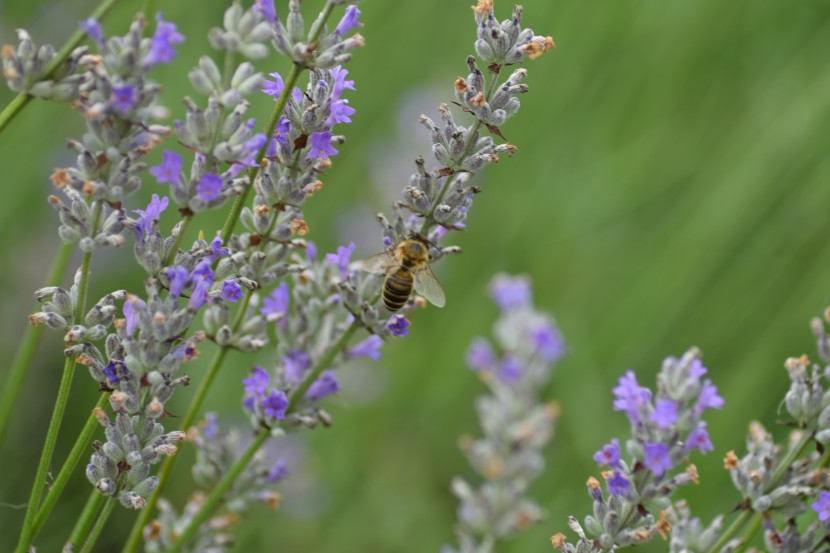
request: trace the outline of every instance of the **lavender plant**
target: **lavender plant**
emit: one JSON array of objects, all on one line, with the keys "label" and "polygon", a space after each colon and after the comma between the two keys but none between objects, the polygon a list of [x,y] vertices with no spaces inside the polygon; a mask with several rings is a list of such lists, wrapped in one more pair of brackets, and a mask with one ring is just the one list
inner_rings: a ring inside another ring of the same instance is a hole
[{"label": "lavender plant", "polygon": [[[184,117],[170,127],[161,123],[171,111],[156,102],[160,86],[149,77],[155,65],[173,62],[176,46],[185,39],[161,14],[138,14],[126,35],[105,38],[97,18],[80,23],[97,53],[79,48],[55,71],[42,68],[52,60],[49,48],[37,51],[24,31],[18,48],[4,49],[4,73],[12,88],[28,95],[67,100],[86,119],[86,134],[67,143],[78,154],[75,166],[55,169],[50,179],[60,193],[48,198],[60,216],[59,238],[85,254],[71,289],[49,286],[34,295],[44,305],[29,321],[64,333],[66,364],[16,551],[27,552],[91,440],[96,424],[104,427],[105,441],[96,441],[85,474],[94,488],[63,550],[91,551],[115,505],[141,511],[123,550],[134,553],[144,535],[149,551],[218,550],[228,545],[227,524],[251,498],[251,491],[281,477],[276,467],[263,472],[259,450],[270,437],[332,421],[320,403],[340,388],[334,369],[356,357],[378,358],[384,339],[406,335],[411,324],[404,313],[385,315],[376,306],[380,282],[352,262],[353,243],[323,257],[305,236],[310,230],[301,208],[322,186],[321,178],[346,140],[334,130],[356,114],[343,94],[356,88],[344,66],[363,44],[359,9],[343,0],[328,0],[307,29],[298,0],[291,0],[282,19],[271,0],[258,0],[247,9],[235,1],[226,11],[222,26],[209,31],[208,42],[225,57],[221,65],[206,55],[188,74],[195,91],[207,97],[204,103],[186,96]],[[490,77],[485,76],[474,57],[468,58],[469,77],[455,81],[457,103],[470,124],[458,125],[447,104],[440,106],[442,125],[421,117],[431,134],[438,167],[427,171],[423,157],[416,161],[417,170],[389,218],[379,214],[383,243],[388,247],[415,231],[430,237],[432,261],[460,250],[438,244],[448,231],[462,228],[476,188],[467,184],[474,172],[516,149],[480,132],[503,138],[499,127],[520,108],[517,95],[527,92],[523,67],[502,80],[502,68],[545,53],[554,42],[521,27],[521,6],[505,22],[496,21],[491,0],[481,0],[473,7],[477,29],[476,50]],[[276,336],[276,363],[268,370],[256,367],[244,381],[243,406],[257,435],[242,454],[232,455],[232,440],[209,423],[200,434],[191,429],[228,350],[257,351],[269,345],[269,327]],[[85,365],[102,395],[44,500],[42,493],[76,364]],[[92,252],[128,242],[146,277],[142,292],[118,290],[103,295],[89,311],[86,302]],[[196,477],[211,493],[193,498],[180,516],[159,497],[172,472],[177,449],[188,434],[198,447]],[[165,405],[191,378],[179,374],[182,363],[195,358],[204,339],[220,346],[177,429],[170,429]],[[201,213],[231,202],[224,226],[212,237],[199,236],[189,248],[183,246],[189,224]],[[270,47],[292,61],[291,72],[266,79],[246,60],[267,58]],[[169,196],[157,193],[143,210],[130,204],[147,173],[169,188]],[[261,134],[254,119],[246,117],[250,104],[272,96],[274,106]],[[161,164],[149,168],[142,159],[172,135],[187,152],[166,148]],[[172,202],[182,218],[170,231],[163,229],[159,219]],[[327,21],[340,6],[346,7],[333,29]],[[155,20],[153,34],[144,37],[147,18]],[[362,328],[368,336],[354,344],[351,339]],[[405,312],[424,303],[415,297],[405,307]],[[309,80],[304,87],[297,86],[305,70]],[[162,516],[150,523],[156,505]],[[204,330],[191,329],[200,319]]]},{"label": "lavender plant", "polygon": [[564,343],[552,319],[547,315],[535,309],[531,301],[531,288],[528,278],[503,275],[495,276],[491,284],[491,294],[500,311],[500,317],[494,326],[495,349],[485,338],[474,339],[467,356],[467,363],[488,387],[490,393],[476,399],[476,409],[484,434],[483,438],[462,437],[461,446],[472,467],[485,481],[476,489],[464,477],[456,477],[452,483],[453,492],[460,500],[456,530],[459,548],[444,547],[444,553],[456,551],[468,553],[493,551],[498,542],[542,519],[543,509],[526,496],[530,484],[544,469],[543,449],[551,438],[560,407],[554,402],[541,402],[538,395],[549,379],[554,365],[564,352]]}]

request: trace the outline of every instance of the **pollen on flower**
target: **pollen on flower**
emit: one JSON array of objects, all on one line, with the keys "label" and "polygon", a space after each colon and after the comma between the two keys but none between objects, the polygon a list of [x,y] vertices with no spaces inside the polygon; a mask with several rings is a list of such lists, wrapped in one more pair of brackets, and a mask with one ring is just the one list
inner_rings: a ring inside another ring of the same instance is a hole
[{"label": "pollen on flower", "polygon": [[316,180],[305,187],[305,192],[310,196],[317,192],[323,188],[323,184],[320,180]]},{"label": "pollen on flower", "polygon": [[55,168],[50,176],[50,180],[54,186],[58,188],[62,188],[69,183],[69,174],[66,168]]},{"label": "pollen on flower", "polygon": [[475,6],[471,6],[471,9],[478,15],[485,15],[489,11],[493,11],[493,0],[479,0]]},{"label": "pollen on flower", "polygon": [[694,484],[699,485],[700,483],[699,476],[697,468],[694,464],[689,464],[685,471],[686,473]]},{"label": "pollen on flower", "polygon": [[[589,477],[586,483],[586,485],[590,491],[595,491],[600,489],[600,484],[598,480],[593,477]],[[610,471],[603,471],[602,476],[607,480],[613,473]]]},{"label": "pollen on flower", "polygon": [[664,511],[660,511],[659,515],[659,519],[655,525],[655,529],[661,536],[663,540],[666,540],[668,535],[672,528],[672,526],[667,519]]},{"label": "pollen on flower", "polygon": [[83,183],[82,189],[83,193],[90,197],[94,194],[95,189],[95,185],[94,181],[93,181],[88,180]]},{"label": "pollen on flower", "polygon": [[456,91],[462,93],[467,90],[468,86],[466,80],[459,76],[456,80],[454,84],[454,87]]},{"label": "pollen on flower", "polygon": [[738,465],[738,459],[734,451],[729,451],[726,455],[724,459],[724,468],[730,471],[735,469]]},{"label": "pollen on flower", "polygon": [[308,233],[309,229],[308,225],[306,221],[302,219],[293,219],[290,224],[290,229],[292,233],[296,235],[303,236]]},{"label": "pollen on flower", "polygon": [[564,550],[566,537],[564,533],[558,533],[551,536],[551,543],[553,547],[557,549]]},{"label": "pollen on flower", "polygon": [[548,36],[549,37],[535,37],[527,44],[521,47],[531,60],[534,60],[552,48],[556,47],[552,37]]},{"label": "pollen on flower", "polygon": [[484,94],[480,90],[469,102],[470,104],[477,107],[480,107],[486,104],[486,100]]},{"label": "pollen on flower", "polygon": [[269,206],[264,204],[262,204],[254,206],[253,210],[255,214],[259,216],[263,216],[269,212],[270,211],[270,207]]}]

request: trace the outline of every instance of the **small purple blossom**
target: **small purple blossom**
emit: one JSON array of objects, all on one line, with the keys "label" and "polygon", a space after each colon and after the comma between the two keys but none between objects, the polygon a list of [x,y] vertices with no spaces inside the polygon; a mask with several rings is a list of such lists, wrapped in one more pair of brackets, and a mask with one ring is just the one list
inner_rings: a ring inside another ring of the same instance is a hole
[{"label": "small purple blossom", "polygon": [[100,23],[97,19],[91,17],[79,22],[79,28],[83,31],[95,42],[99,44],[99,46],[103,46],[105,41],[102,29]]},{"label": "small purple blossom", "polygon": [[266,417],[280,419],[284,418],[286,409],[288,405],[288,401],[286,396],[282,391],[276,390],[272,390],[271,394],[261,401],[261,406]]},{"label": "small purple blossom", "polygon": [[565,352],[564,342],[560,333],[549,319],[546,319],[533,329],[531,335],[532,341],[536,350],[541,358],[545,361],[551,363],[561,358]]},{"label": "small purple blossom", "polygon": [[194,311],[199,309],[207,303],[209,299],[209,292],[212,282],[207,279],[200,279],[195,284],[188,305],[189,309],[194,310]]},{"label": "small purple blossom", "polygon": [[655,409],[651,415],[651,420],[656,424],[658,428],[665,429],[669,428],[677,422],[678,418],[678,407],[676,402],[670,399],[656,399]]},{"label": "small purple blossom", "polygon": [[340,385],[334,370],[326,370],[321,375],[309,388],[305,395],[305,397],[315,401],[319,401],[329,395],[337,393],[340,389]]},{"label": "small purple blossom", "polygon": [[260,90],[266,94],[274,97],[275,101],[278,98],[284,88],[284,80],[278,72],[273,72],[269,74],[274,80],[264,80],[264,87]]},{"label": "small purple blossom", "polygon": [[327,158],[336,155],[340,152],[329,143],[332,137],[332,132],[324,131],[326,132],[314,132],[311,136],[311,147],[307,155],[308,159],[323,158]]},{"label": "small purple blossom", "polygon": [[181,156],[175,152],[170,150],[164,150],[162,163],[149,169],[150,174],[154,176],[159,184],[169,183],[175,187],[179,185],[181,177],[181,172],[183,160]]},{"label": "small purple blossom", "polygon": [[315,263],[318,253],[316,245],[313,242],[309,241],[306,246],[306,258],[308,263],[311,264]]},{"label": "small purple blossom", "polygon": [[212,260],[208,257],[199,261],[190,274],[190,280],[196,282],[204,280],[212,283],[214,276],[214,272],[212,268]]},{"label": "small purple blossom", "polygon": [[466,359],[467,366],[475,371],[485,371],[491,369],[495,363],[495,355],[491,344],[483,338],[475,338],[467,350]]},{"label": "small purple blossom", "polygon": [[280,324],[284,324],[285,316],[288,312],[290,305],[290,294],[288,284],[283,281],[278,287],[274,289],[270,296],[263,299],[263,306],[259,311],[270,319],[279,318]]},{"label": "small purple blossom", "polygon": [[276,11],[273,0],[255,0],[255,10],[259,12],[267,22],[274,24],[276,22],[277,16]]},{"label": "small purple blossom", "polygon": [[295,102],[295,103],[299,104],[302,102],[304,95],[303,91],[297,87],[292,88],[292,98]]},{"label": "small purple blossom", "polygon": [[530,284],[527,278],[504,275],[498,275],[492,281],[490,287],[490,292],[493,299],[501,311],[507,311],[530,305],[532,297]]},{"label": "small purple blossom", "polygon": [[137,241],[143,243],[144,239],[150,234],[154,221],[158,221],[162,212],[166,209],[169,203],[169,198],[165,196],[161,198],[156,194],[153,194],[151,201],[145,210],[133,210],[140,216],[135,225],[135,232]]},{"label": "small purple blossom", "polygon": [[702,376],[707,373],[707,369],[699,358],[694,358],[691,362],[689,367],[690,377],[697,380]]},{"label": "small purple blossom", "polygon": [[302,381],[304,372],[311,367],[310,356],[306,353],[293,347],[284,358],[283,356],[284,372],[286,379],[294,385],[299,385]]},{"label": "small purple blossom", "polygon": [[212,173],[205,173],[197,185],[196,190],[200,198],[208,203],[219,198],[223,182],[221,177]]},{"label": "small purple blossom", "polygon": [[348,99],[340,99],[331,103],[331,115],[328,123],[331,125],[343,123],[352,123],[351,116],[357,111],[348,105]]},{"label": "small purple blossom", "polygon": [[148,66],[152,66],[161,63],[170,63],[174,57],[176,53],[173,46],[184,41],[184,37],[179,33],[175,24],[170,22],[165,21],[161,13],[156,13],[157,24],[155,33],[151,40],[149,51],[144,59],[144,63]]},{"label": "small purple blossom", "polygon": [[230,302],[234,303],[239,300],[242,296],[242,291],[240,285],[234,280],[224,280],[222,290],[220,294],[220,298]]},{"label": "small purple blossom", "polygon": [[189,273],[186,268],[179,266],[174,266],[166,269],[165,274],[169,281],[169,293],[171,297],[178,298],[183,291],[189,277]]},{"label": "small purple blossom", "polygon": [[380,350],[383,341],[378,335],[372,335],[357,344],[349,351],[349,355],[354,358],[365,357],[378,361],[381,357]]},{"label": "small purple blossom", "polygon": [[616,468],[620,466],[620,453],[619,440],[615,438],[610,443],[605,445],[595,454],[593,458],[601,468],[603,465],[608,465]]},{"label": "small purple blossom", "polygon": [[707,431],[705,423],[701,422],[699,426],[694,429],[689,435],[686,441],[686,450],[697,449],[703,453],[715,450]]},{"label": "small purple blossom", "polygon": [[203,435],[207,440],[212,441],[216,439],[218,432],[217,415],[214,413],[207,413],[205,416],[205,421],[202,427],[202,431]]},{"label": "small purple blossom", "polygon": [[704,381],[694,409],[694,413],[699,416],[701,414],[707,409],[720,409],[724,404],[724,399],[719,395],[716,386],[708,379]]},{"label": "small purple blossom", "polygon": [[405,337],[408,333],[408,327],[410,326],[410,322],[402,315],[393,315],[388,321],[386,325],[387,328],[394,337]]},{"label": "small purple blossom", "polygon": [[326,254],[326,261],[337,265],[342,279],[348,279],[349,271],[350,258],[356,247],[355,242],[350,242],[348,246],[339,246],[335,254],[332,253]]},{"label": "small purple blossom", "polygon": [[211,262],[215,262],[219,258],[229,255],[229,249],[223,246],[223,239],[218,236],[211,241],[210,245],[211,253],[208,258]]},{"label": "small purple blossom", "polygon": [[647,442],[643,445],[644,451],[644,455],[643,464],[658,477],[664,476],[665,472],[671,469],[674,465],[671,459],[669,447],[662,443]]},{"label": "small purple blossom", "polygon": [[112,100],[110,105],[118,112],[123,115],[130,113],[138,101],[134,87],[128,84],[121,86],[115,86],[112,90]]},{"label": "small purple blossom", "polygon": [[124,375],[128,373],[126,366],[123,362],[115,360],[111,360],[102,372],[107,378],[109,385],[116,385],[121,380],[119,375]]},{"label": "small purple blossom", "polygon": [[331,71],[333,79],[333,84],[331,96],[332,100],[338,100],[345,89],[355,90],[354,84],[354,80],[346,80],[346,77],[350,71],[340,66],[335,66]]},{"label": "small purple blossom", "polygon": [[522,365],[518,358],[511,354],[507,354],[500,364],[497,377],[504,382],[516,382],[521,378],[523,371]]},{"label": "small purple blossom", "polygon": [[830,520],[830,493],[826,492],[821,492],[818,501],[811,504],[811,507],[818,515],[819,520],[823,522]]},{"label": "small purple blossom", "polygon": [[137,326],[138,320],[137,322],[136,314],[144,309],[145,305],[144,301],[134,296],[128,296],[128,300],[123,303],[123,312],[126,322],[126,333],[129,337],[133,334]]},{"label": "small purple blossom", "polygon": [[640,412],[651,401],[651,391],[644,387],[639,386],[637,382],[635,373],[629,369],[624,376],[620,378],[618,386],[612,390],[616,398],[613,403],[614,410],[625,411],[633,424],[638,424],[640,421]]},{"label": "small purple blossom", "polygon": [[351,5],[346,8],[343,16],[335,29],[335,33],[338,37],[342,37],[353,29],[361,27],[363,25],[358,20],[361,14],[360,10],[355,5]]},{"label": "small purple blossom", "polygon": [[266,481],[273,484],[278,482],[282,480],[288,476],[289,472],[285,459],[281,458],[280,457],[266,475]]},{"label": "small purple blossom", "polygon": [[620,496],[625,496],[630,488],[630,484],[628,480],[624,478],[620,472],[614,471],[612,477],[607,479],[608,491],[610,494]]},{"label": "small purple blossom", "polygon": [[270,376],[262,367],[256,366],[252,369],[250,377],[243,379],[242,382],[244,386],[245,393],[256,396],[260,396],[264,394],[270,383]]}]

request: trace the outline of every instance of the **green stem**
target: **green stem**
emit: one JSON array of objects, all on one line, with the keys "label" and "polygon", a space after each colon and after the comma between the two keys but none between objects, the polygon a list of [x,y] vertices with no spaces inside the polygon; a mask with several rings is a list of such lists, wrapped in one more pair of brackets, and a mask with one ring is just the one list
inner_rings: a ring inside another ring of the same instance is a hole
[{"label": "green stem", "polygon": [[270,430],[263,429],[258,432],[255,439],[243,454],[229,469],[215,487],[211,491],[199,510],[193,517],[166,553],[178,553],[187,542],[192,539],[201,526],[205,523],[220,504],[224,496],[260,448],[266,441],[270,435]]},{"label": "green stem", "polygon": [[80,553],[90,553],[101,532],[113,510],[116,504],[115,496],[109,496],[102,510],[84,543],[83,547],[81,548]]},{"label": "green stem", "polygon": [[[53,76],[56,70],[64,63],[71,53],[86,37],[86,33],[81,30],[77,30],[70,37],[60,50],[56,54],[44,70],[43,74],[39,77],[39,81],[46,80]],[[32,97],[25,92],[20,92],[0,113],[0,132],[2,132],[5,128],[24,107],[28,104]],[[103,0],[92,13],[91,18],[100,19],[106,15],[119,0]]]},{"label": "green stem", "polygon": [[71,533],[69,538],[68,543],[76,547],[81,544],[89,532],[107,496],[97,491],[97,489],[93,489],[82,512]]},{"label": "green stem", "polygon": [[45,442],[38,465],[35,478],[27,508],[21,533],[17,548],[17,553],[26,553],[33,538],[33,521],[39,505],[59,430],[68,399],[75,370],[75,361],[71,358],[66,358],[57,397],[48,429]]},{"label": "green stem", "polygon": [[[83,455],[87,452],[95,430],[100,426],[93,412],[89,417],[78,437],[60,471],[52,484],[46,497],[38,510],[33,523],[33,531],[32,538],[36,537],[48,517]],[[109,394],[102,393],[96,405],[96,409],[103,408],[108,402]],[[93,489],[93,494],[100,495],[97,491]]]},{"label": "green stem", "polygon": [[144,6],[142,11],[147,22],[148,27],[154,24],[155,19],[154,18],[155,4],[155,0],[144,0]]},{"label": "green stem", "polygon": [[762,519],[760,515],[753,516],[753,519],[751,525],[742,539],[741,543],[735,551],[735,553],[740,553],[745,551],[751,539],[761,526],[761,521]]},{"label": "green stem", "polygon": [[[812,439],[814,434],[814,429],[808,428],[803,431],[796,445],[789,450],[785,457],[775,470],[771,479],[765,487],[765,492],[774,488],[790,467],[795,459],[801,455]],[[760,515],[748,508],[741,513],[723,533],[713,547],[712,551],[716,553],[720,551],[740,530],[753,515],[757,516],[760,522]],[[757,527],[755,525],[749,534],[744,539],[749,540]]]},{"label": "green stem", "polygon": [[[36,350],[40,336],[43,330],[43,326],[32,327],[28,326],[10,367],[4,383],[0,388],[0,443],[3,443],[12,411],[29,366]],[[44,286],[58,286],[64,273],[73,249],[72,244],[63,244],[58,252]]]}]

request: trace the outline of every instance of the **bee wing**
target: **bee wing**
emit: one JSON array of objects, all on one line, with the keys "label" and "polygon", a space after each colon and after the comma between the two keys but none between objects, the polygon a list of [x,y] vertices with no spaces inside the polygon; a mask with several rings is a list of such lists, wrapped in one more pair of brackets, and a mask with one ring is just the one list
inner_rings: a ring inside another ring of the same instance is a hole
[{"label": "bee wing", "polygon": [[392,254],[388,252],[384,252],[370,257],[361,261],[359,265],[360,269],[366,272],[386,275],[397,266],[397,262]]},{"label": "bee wing", "polygon": [[414,285],[415,291],[427,299],[431,303],[439,308],[444,307],[446,300],[445,294],[441,286],[429,266],[425,266],[424,268],[416,272],[414,276]]}]

